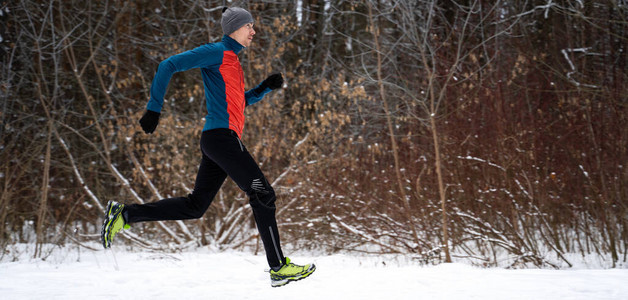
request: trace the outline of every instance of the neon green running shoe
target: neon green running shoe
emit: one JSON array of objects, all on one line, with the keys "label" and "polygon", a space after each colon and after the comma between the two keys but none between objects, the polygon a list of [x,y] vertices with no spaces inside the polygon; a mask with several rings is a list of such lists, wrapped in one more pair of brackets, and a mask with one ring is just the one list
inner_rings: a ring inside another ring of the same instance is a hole
[{"label": "neon green running shoe", "polygon": [[110,247],[114,237],[120,230],[125,229],[129,229],[130,225],[126,224],[122,215],[124,204],[121,204],[114,201],[109,201],[105,213],[105,217],[102,228],[101,233],[101,240],[105,249]]},{"label": "neon green running shoe", "polygon": [[292,263],[288,257],[286,257],[285,262],[278,271],[272,269],[270,270],[271,286],[274,287],[278,287],[283,286],[293,281],[297,281],[305,278],[309,276],[316,270],[316,266],[313,264],[308,264],[304,266],[297,265]]}]

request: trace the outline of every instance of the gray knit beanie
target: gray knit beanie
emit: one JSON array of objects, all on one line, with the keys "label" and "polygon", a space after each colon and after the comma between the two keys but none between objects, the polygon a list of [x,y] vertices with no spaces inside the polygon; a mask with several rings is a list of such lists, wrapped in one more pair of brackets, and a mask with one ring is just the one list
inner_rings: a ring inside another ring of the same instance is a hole
[{"label": "gray knit beanie", "polygon": [[229,35],[243,26],[249,23],[253,23],[254,20],[251,14],[246,10],[242,8],[236,7],[229,7],[231,8],[224,7],[221,22],[222,28],[225,35]]}]

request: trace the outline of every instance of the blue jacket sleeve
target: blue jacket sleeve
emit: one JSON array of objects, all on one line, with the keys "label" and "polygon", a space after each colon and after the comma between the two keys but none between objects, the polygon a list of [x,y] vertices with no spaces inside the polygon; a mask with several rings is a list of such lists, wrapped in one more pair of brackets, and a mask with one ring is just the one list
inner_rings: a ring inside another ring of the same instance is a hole
[{"label": "blue jacket sleeve", "polygon": [[251,105],[255,103],[260,101],[265,95],[272,91],[273,90],[267,87],[263,90],[264,91],[258,92],[258,88],[260,87],[261,83],[255,88],[250,90],[245,93],[246,106]]},{"label": "blue jacket sleeve", "polygon": [[156,112],[161,112],[164,97],[169,81],[174,73],[196,68],[205,67],[220,64],[222,60],[222,56],[223,49],[217,44],[206,44],[193,49],[170,57],[160,63],[150,88],[150,99],[147,105],[147,109]]}]

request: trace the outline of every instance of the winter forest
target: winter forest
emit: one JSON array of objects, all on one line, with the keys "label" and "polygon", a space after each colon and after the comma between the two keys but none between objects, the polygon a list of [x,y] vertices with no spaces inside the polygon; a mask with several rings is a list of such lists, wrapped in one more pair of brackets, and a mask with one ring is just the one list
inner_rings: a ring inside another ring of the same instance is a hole
[{"label": "winter forest", "polygon": [[[283,73],[285,86],[246,110],[247,121],[242,139],[277,192],[277,219],[286,249],[329,253],[402,254],[426,264],[461,262],[484,267],[531,268],[569,268],[580,258],[594,256],[609,268],[625,266],[628,258],[628,3],[624,0],[594,1],[540,0],[517,1],[451,0],[406,0],[192,1],[144,0],[138,1],[14,0],[0,2],[0,229],[0,261],[12,261],[17,255],[15,245],[26,244],[29,256],[43,259],[67,245],[100,251],[99,234],[106,202],[144,203],[191,193],[200,159],[199,141],[206,113],[203,86],[198,69],[175,74],[169,83],[160,124],[154,134],[146,135],[138,124],[149,98],[149,88],[158,64],[167,57],[222,38],[220,19],[223,5],[244,7],[254,13],[256,34],[251,46],[240,53],[247,91],[274,72]],[[168,252],[194,248],[263,252],[246,195],[231,180],[227,180],[206,214],[198,220],[139,223],[116,239],[119,246]]]}]

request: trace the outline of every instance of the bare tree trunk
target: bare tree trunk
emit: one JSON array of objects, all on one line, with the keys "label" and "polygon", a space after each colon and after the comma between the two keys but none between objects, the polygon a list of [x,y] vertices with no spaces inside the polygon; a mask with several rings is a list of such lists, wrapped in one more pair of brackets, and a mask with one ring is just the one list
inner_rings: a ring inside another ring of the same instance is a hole
[{"label": "bare tree trunk", "polygon": [[[428,47],[428,34],[426,33],[423,40],[423,45],[417,44],[424,67],[427,73],[428,85],[428,93],[430,98],[429,115],[430,124],[435,153],[435,165],[439,190],[439,194],[441,205],[441,213],[443,244],[445,255],[445,262],[450,263],[451,259],[449,248],[448,222],[447,211],[446,198],[442,175],[442,165],[440,153],[439,140],[435,117],[438,109],[437,106],[444,97],[446,87],[454,72],[454,68],[447,74],[447,78],[443,86],[440,91],[438,99],[436,99],[436,76],[434,71],[429,65],[428,60],[428,56],[426,52],[426,47]],[[430,15],[428,19],[426,28],[430,27],[431,23],[433,8],[429,8]],[[453,65],[456,66],[459,60],[459,55]],[[433,55],[430,60],[435,61]],[[458,49],[458,55],[461,49]]]},{"label": "bare tree trunk", "polygon": [[368,5],[369,18],[371,25],[371,29],[373,36],[377,59],[377,79],[380,96],[382,100],[387,122],[388,130],[391,142],[394,160],[396,178],[399,191],[404,207],[404,213],[410,224],[412,233],[415,240],[416,246],[420,245],[420,241],[412,216],[409,200],[406,194],[403,182],[403,177],[400,172],[399,151],[395,136],[393,123],[389,109],[386,95],[382,77],[382,63],[380,47],[378,36],[379,34],[379,28],[373,17],[371,2],[369,0]]},{"label": "bare tree trunk", "polygon": [[[611,201],[608,195],[608,191],[604,174],[605,171],[602,165],[600,156],[600,148],[596,139],[595,132],[593,128],[591,114],[591,107],[586,107],[587,128],[589,133],[593,151],[595,156],[595,161],[599,174],[599,180],[601,187],[598,189],[601,190],[601,199],[600,199],[602,210],[602,221],[606,231],[612,260],[612,267],[615,268],[619,258],[615,239],[616,237],[616,231],[615,233],[617,223],[610,219],[614,218],[611,206],[609,203]],[[592,180],[591,182],[592,186],[594,183]]]},{"label": "bare tree trunk", "polygon": [[[434,146],[435,154],[435,163],[438,182],[439,192],[441,205],[442,215],[442,230],[445,255],[445,262],[452,263],[449,249],[448,222],[447,212],[446,199],[443,181],[442,176],[440,150],[439,146],[437,129],[434,115],[430,116],[430,122],[432,130],[432,134]],[[432,109],[434,105],[433,96],[432,97]]]},{"label": "bare tree trunk", "polygon": [[51,145],[52,123],[53,121],[49,119],[48,124],[46,151],[44,161],[44,167],[42,179],[41,197],[37,216],[36,235],[37,239],[34,254],[34,258],[38,257],[41,253],[41,249],[42,245],[45,241],[44,236],[44,222],[46,218],[48,194],[48,190],[50,179]]},{"label": "bare tree trunk", "polygon": [[[43,55],[39,40],[36,40],[35,44],[38,55],[36,63],[39,73],[37,77],[37,92],[43,108],[46,113],[48,122],[47,123],[48,130],[46,140],[46,150],[44,160],[44,167],[42,176],[41,197],[37,214],[36,235],[36,242],[34,254],[35,258],[41,255],[41,247],[44,242],[43,229],[44,221],[46,217],[48,194],[48,189],[50,181],[49,173],[51,158],[51,136],[53,125],[53,121],[47,104],[45,98],[50,95],[47,85],[45,73],[43,69]],[[50,6],[48,11],[50,14],[52,10]]]}]

